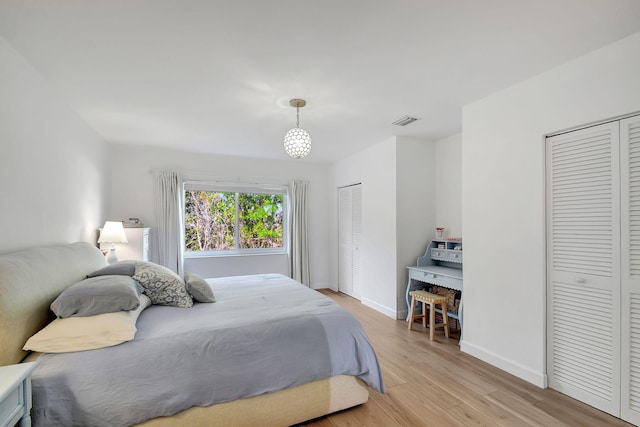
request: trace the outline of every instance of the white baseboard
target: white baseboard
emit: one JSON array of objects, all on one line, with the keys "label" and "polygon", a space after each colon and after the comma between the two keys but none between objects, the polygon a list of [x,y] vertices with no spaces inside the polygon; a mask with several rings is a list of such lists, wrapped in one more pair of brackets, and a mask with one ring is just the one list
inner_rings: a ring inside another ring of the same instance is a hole
[{"label": "white baseboard", "polygon": [[[394,319],[405,319],[408,313],[406,308],[398,314],[404,317],[397,317],[398,313],[396,310],[390,308],[371,300],[364,297],[360,297],[360,302],[364,305],[373,309],[385,315]],[[337,285],[329,284],[327,283],[322,286],[314,287],[314,289],[322,289],[327,288],[332,290],[336,292],[340,292]]]},{"label": "white baseboard", "polygon": [[548,382],[546,373],[536,371],[519,363],[515,362],[462,339],[460,343],[460,349],[464,352],[522,379],[542,388],[547,388]]},{"label": "white baseboard", "polygon": [[394,310],[388,307],[384,306],[366,298],[362,298],[361,303],[393,319],[397,319],[396,314],[396,310]]}]

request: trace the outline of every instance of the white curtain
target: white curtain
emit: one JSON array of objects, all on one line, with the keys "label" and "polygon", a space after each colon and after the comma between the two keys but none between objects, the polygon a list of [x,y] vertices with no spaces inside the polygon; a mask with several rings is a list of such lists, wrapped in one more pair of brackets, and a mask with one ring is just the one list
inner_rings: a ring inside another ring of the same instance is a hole
[{"label": "white curtain", "polygon": [[308,244],[307,193],[308,181],[294,180],[291,184],[291,252],[290,250],[291,277],[310,287],[309,248]]},{"label": "white curtain", "polygon": [[158,173],[156,184],[156,203],[158,254],[158,263],[174,271],[181,277],[183,276],[183,239],[184,230],[182,214],[183,198],[181,180],[177,172],[167,171],[163,171]]}]

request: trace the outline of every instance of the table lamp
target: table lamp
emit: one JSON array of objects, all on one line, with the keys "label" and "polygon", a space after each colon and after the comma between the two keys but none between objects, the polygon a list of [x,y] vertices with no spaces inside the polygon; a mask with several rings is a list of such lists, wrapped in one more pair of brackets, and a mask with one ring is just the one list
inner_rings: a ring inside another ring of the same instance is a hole
[{"label": "table lamp", "polygon": [[111,243],[111,247],[108,254],[107,259],[108,264],[115,264],[118,260],[116,253],[115,243],[126,243],[128,242],[122,222],[118,221],[106,221],[98,239],[98,243]]}]

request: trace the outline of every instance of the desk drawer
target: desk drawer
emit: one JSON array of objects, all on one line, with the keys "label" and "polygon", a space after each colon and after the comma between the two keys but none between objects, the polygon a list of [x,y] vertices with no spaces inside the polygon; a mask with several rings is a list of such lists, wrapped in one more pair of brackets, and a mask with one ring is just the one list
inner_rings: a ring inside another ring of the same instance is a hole
[{"label": "desk drawer", "polygon": [[460,250],[448,250],[447,253],[447,261],[458,263],[462,263],[463,261],[463,252]]},{"label": "desk drawer", "polygon": [[437,260],[443,260],[443,261],[447,259],[447,250],[445,249],[432,248],[431,250],[431,254],[430,255],[432,259]]},{"label": "desk drawer", "polygon": [[410,276],[413,279],[423,282],[435,285],[446,287],[451,289],[462,290],[463,281],[460,279],[429,272],[413,271]]}]

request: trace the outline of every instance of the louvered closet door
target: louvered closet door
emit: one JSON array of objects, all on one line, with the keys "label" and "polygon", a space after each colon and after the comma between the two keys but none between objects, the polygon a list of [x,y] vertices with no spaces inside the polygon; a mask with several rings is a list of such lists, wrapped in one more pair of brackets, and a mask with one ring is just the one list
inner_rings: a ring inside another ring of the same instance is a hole
[{"label": "louvered closet door", "polygon": [[620,417],[620,207],[618,123],[610,123],[547,138],[547,332],[547,369],[550,387],[609,413]]},{"label": "louvered closet door", "polygon": [[621,276],[622,308],[621,339],[622,361],[622,403],[621,408],[622,418],[635,424],[640,424],[640,117],[637,116],[620,121],[621,181],[622,219],[622,272]]},{"label": "louvered closet door", "polygon": [[338,191],[339,212],[338,225],[339,254],[338,277],[339,282],[338,285],[340,291],[358,299],[360,298],[362,290],[362,260],[360,248],[361,242],[362,230],[361,184],[356,184],[351,186],[339,188]]}]

